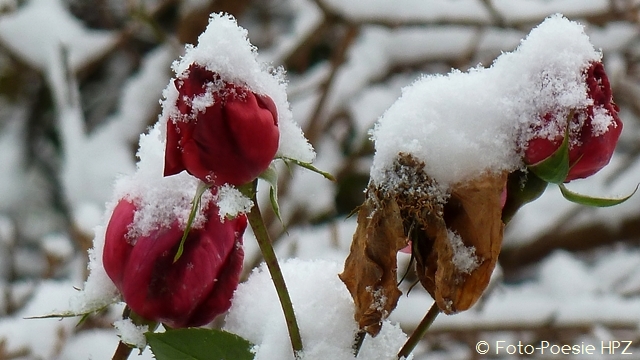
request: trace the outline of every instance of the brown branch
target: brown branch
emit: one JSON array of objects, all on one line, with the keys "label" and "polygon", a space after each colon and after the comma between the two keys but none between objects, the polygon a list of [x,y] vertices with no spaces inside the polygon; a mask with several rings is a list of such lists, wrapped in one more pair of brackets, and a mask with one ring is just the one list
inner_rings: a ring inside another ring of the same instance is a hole
[{"label": "brown branch", "polygon": [[121,341],[119,341],[118,346],[116,349],[112,358],[112,360],[127,360],[129,357],[132,351],[132,347],[126,344]]},{"label": "brown branch", "polygon": [[321,95],[315,107],[309,123],[305,130],[305,134],[310,143],[313,145],[319,140],[319,136],[324,128],[322,116],[326,101],[337,73],[344,61],[346,52],[357,35],[359,31],[359,26],[349,24],[345,34],[336,50],[331,60],[331,70],[328,77],[321,87]]}]

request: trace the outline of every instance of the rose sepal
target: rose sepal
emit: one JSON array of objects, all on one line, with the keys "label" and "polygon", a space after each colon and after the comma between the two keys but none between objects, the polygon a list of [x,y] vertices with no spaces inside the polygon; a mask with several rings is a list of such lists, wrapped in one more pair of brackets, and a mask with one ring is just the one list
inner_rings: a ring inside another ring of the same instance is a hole
[{"label": "rose sepal", "polygon": [[278,184],[278,175],[277,171],[273,162],[272,162],[268,168],[264,172],[259,175],[259,179],[266,181],[270,187],[270,201],[272,209],[274,213],[280,222],[284,227],[284,223],[282,219],[278,202],[277,194]]},{"label": "rose sepal", "polygon": [[183,253],[184,249],[184,244],[193,225],[194,220],[197,213],[200,207],[202,195],[207,190],[212,186],[202,182],[201,181],[198,185],[195,196],[191,203],[192,205],[189,217],[182,236],[178,249],[173,259],[173,263],[177,262]]},{"label": "rose sepal", "polygon": [[571,111],[567,119],[567,123],[563,140],[558,149],[551,155],[545,159],[535,164],[528,166],[528,169],[541,179],[549,183],[560,184],[565,181],[570,171],[569,154],[569,124],[574,115],[574,111]]},{"label": "rose sepal", "polygon": [[637,191],[640,184],[638,184],[632,193],[628,195],[621,198],[603,198],[590,196],[577,193],[570,190],[566,188],[565,184],[558,184],[561,192],[564,198],[574,203],[582,205],[597,207],[609,207],[617,205],[623,203],[633,196]]},{"label": "rose sepal", "polygon": [[284,160],[286,164],[292,163],[296,165],[316,173],[331,181],[336,181],[336,179],[333,175],[328,172],[323,171],[317,168],[310,163],[307,163],[296,159],[285,157],[278,157],[283,160]]}]

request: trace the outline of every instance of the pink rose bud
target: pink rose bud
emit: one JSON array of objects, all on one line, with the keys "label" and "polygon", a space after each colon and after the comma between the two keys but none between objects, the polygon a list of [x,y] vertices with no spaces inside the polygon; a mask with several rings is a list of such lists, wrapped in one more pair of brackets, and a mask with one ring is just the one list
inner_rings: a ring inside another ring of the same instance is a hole
[{"label": "pink rose bud", "polygon": [[[594,61],[585,73],[588,97],[594,102],[584,109],[577,109],[571,121],[569,135],[569,160],[570,170],[564,182],[591,176],[608,164],[612,156],[622,129],[622,123],[618,115],[619,107],[613,102],[610,84],[602,63]],[[560,147],[564,137],[560,135],[554,139],[535,137],[529,141],[525,154],[525,162],[529,165],[534,165],[548,158]],[[552,121],[555,117],[551,114],[546,114],[543,118],[545,122]]]},{"label": "pink rose bud", "polygon": [[124,300],[135,313],[146,319],[164,323],[173,328],[199,326],[209,323],[218,315],[229,309],[232,296],[238,284],[243,261],[242,236],[247,225],[246,216],[241,215],[232,220],[220,221],[217,207],[211,203],[206,211],[207,220],[202,228],[192,228],[185,242],[183,255],[174,264],[173,260],[183,235],[177,220],[170,226],[157,229],[144,236],[132,237],[130,233],[137,207],[129,200],[120,200],[115,208],[106,230],[103,258],[104,267],[108,275],[122,294]]},{"label": "pink rose bud", "polygon": [[208,184],[222,185],[226,183],[233,185],[241,185],[252,181],[267,168],[277,152],[279,141],[278,116],[275,104],[270,97],[254,93],[245,87],[226,82],[217,74],[193,63],[190,68],[173,82],[179,94],[175,105],[179,114],[168,118],[164,176],[174,175],[184,170]]}]

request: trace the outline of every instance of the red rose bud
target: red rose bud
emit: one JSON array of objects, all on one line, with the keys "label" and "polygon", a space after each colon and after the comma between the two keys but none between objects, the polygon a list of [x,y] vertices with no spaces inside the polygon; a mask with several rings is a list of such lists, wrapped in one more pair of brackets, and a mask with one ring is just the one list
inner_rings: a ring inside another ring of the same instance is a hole
[{"label": "red rose bud", "polygon": [[173,260],[183,235],[183,231],[176,220],[170,227],[153,230],[148,235],[132,238],[129,234],[138,207],[128,200],[121,200],[115,208],[106,230],[103,258],[104,267],[108,275],[120,291],[125,301],[134,312],[146,319],[164,323],[173,328],[199,326],[209,323],[218,315],[228,310],[231,304],[231,298],[238,284],[243,261],[242,236],[247,225],[246,216],[241,215],[232,220],[220,221],[217,207],[211,204],[206,211],[207,221],[203,228],[191,229],[184,244],[184,252],[177,262]]},{"label": "red rose bud", "polygon": [[[583,109],[576,110],[569,126],[569,172],[564,182],[591,176],[608,164],[612,156],[622,129],[622,123],[618,115],[619,107],[613,102],[611,87],[603,66],[601,62],[594,62],[585,73],[588,97],[593,100],[593,104]],[[560,147],[564,137],[560,136],[552,139],[538,137],[530,140],[525,151],[525,163],[529,165],[535,165],[547,159]],[[544,123],[554,120],[553,114],[544,114]],[[584,119],[581,126],[580,119]]]},{"label": "red rose bud", "polygon": [[193,63],[186,72],[184,77],[173,80],[179,95],[175,105],[180,115],[168,118],[164,176],[173,175],[185,170],[206,183],[241,185],[254,180],[261,173],[266,170],[273,159],[278,148],[279,139],[278,118],[275,104],[269,96],[256,94],[244,87],[223,81],[219,75]]}]

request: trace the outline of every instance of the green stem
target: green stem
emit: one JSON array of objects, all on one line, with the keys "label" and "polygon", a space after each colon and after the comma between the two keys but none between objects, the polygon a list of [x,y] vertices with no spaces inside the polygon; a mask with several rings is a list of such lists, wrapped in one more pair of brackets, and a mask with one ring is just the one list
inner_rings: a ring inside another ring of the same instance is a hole
[{"label": "green stem", "polygon": [[441,311],[435,302],[434,303],[413,333],[411,335],[397,355],[398,359],[407,358],[411,353],[414,349],[418,343],[424,336],[429,328],[436,318]]},{"label": "green stem", "polygon": [[294,355],[297,359],[303,347],[299,329],[290,297],[286,287],[285,281],[282,273],[268,232],[263,220],[258,204],[256,194],[256,189],[257,181],[253,181],[250,196],[254,204],[248,216],[248,219],[258,243],[264,259],[266,263],[280,301],[285,318]]}]

